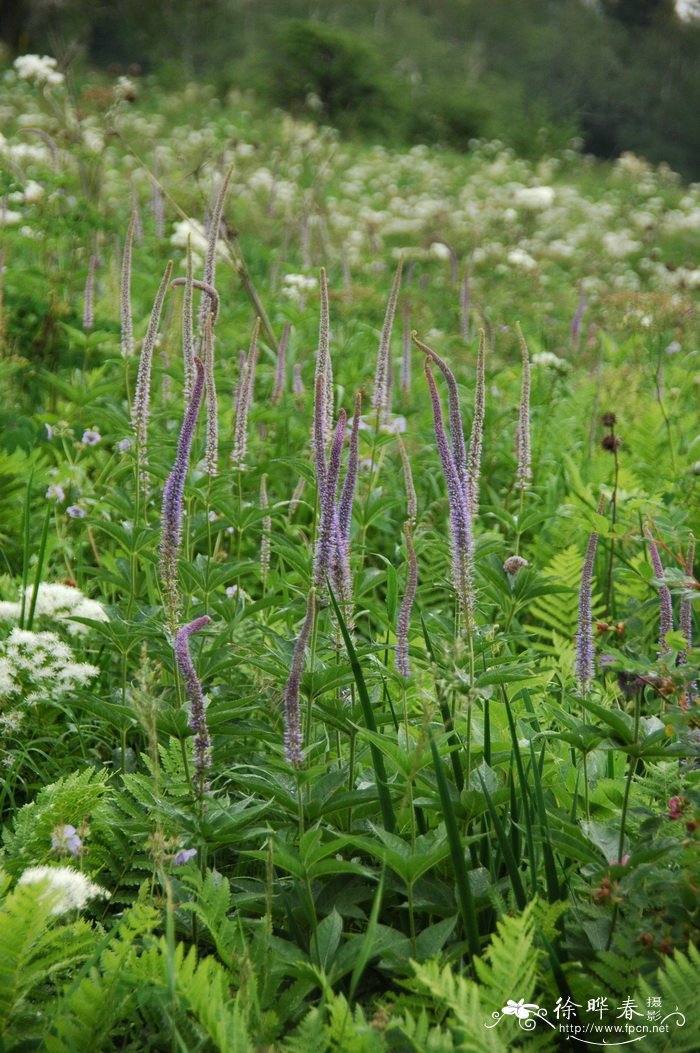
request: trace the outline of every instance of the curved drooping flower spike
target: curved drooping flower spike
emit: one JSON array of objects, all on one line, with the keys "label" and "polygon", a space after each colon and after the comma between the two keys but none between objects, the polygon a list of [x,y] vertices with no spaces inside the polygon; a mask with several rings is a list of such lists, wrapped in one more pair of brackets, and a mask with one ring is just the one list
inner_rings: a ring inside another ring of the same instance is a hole
[{"label": "curved drooping flower spike", "polygon": [[471,517],[465,491],[456,469],[445,431],[439,397],[430,366],[430,356],[425,356],[424,369],[428,381],[433,412],[435,437],[442,468],[446,482],[450,512],[452,555],[452,573],[454,586],[464,615],[468,633],[473,628],[475,601],[473,585],[473,551]]},{"label": "curved drooping flower spike", "polygon": [[305,651],[310,637],[316,610],[316,590],[312,587],[309,593],[305,617],[294,648],[289,676],[285,688],[284,696],[285,718],[285,730],[284,739],[286,760],[295,768],[300,768],[303,762],[303,744],[299,695],[305,657]]},{"label": "curved drooping flower spike", "polygon": [[[687,642],[687,649],[692,648],[692,604],[690,598],[683,597],[680,604],[679,627]],[[692,579],[694,574],[695,546],[695,537],[691,534],[687,551],[684,563],[685,571],[688,577]],[[688,660],[684,651],[678,658],[679,663],[683,664]]]},{"label": "curved drooping flower spike", "polygon": [[234,441],[231,456],[231,463],[239,469],[243,467],[246,458],[248,441],[247,428],[249,411],[253,400],[255,373],[259,354],[258,341],[261,320],[257,318],[255,323],[247,357],[241,375],[236,404],[234,430]]},{"label": "curved drooping flower spike", "polygon": [[[188,234],[187,241],[186,276],[183,283],[185,287],[182,310],[182,331],[183,365],[184,377],[183,394],[186,401],[190,398],[194,377],[194,360],[195,354],[193,324],[193,263],[191,247],[191,238]],[[176,279],[179,285],[183,279]]]},{"label": "curved drooping flower spike", "polygon": [[[667,653],[669,648],[665,640],[666,634],[673,629],[672,599],[669,587],[662,583],[659,587],[659,604],[660,608],[659,623],[659,645],[661,653]],[[657,580],[664,581],[664,569],[660,557],[657,545],[647,525],[643,524],[643,532],[648,544],[651,563],[654,571],[654,575]]]},{"label": "curved drooping flower spike", "polygon": [[142,346],[132,411],[132,423],[135,433],[138,452],[141,464],[147,463],[147,445],[152,363],[163,304],[172,273],[173,264],[170,260],[165,269],[154,303],[145,337]]},{"label": "curved drooping flower spike", "polygon": [[376,365],[373,398],[373,405],[381,424],[389,411],[391,376],[391,339],[401,280],[403,265],[403,260],[400,256],[397,267],[391,291],[387,305],[380,341]]},{"label": "curved drooping flower spike", "polygon": [[410,676],[410,670],[408,648],[408,641],[411,613],[417,590],[418,574],[417,561],[413,541],[411,523],[406,521],[403,528],[406,541],[408,561],[408,573],[406,587],[400,608],[397,626],[397,641],[395,651],[395,667],[402,676],[406,677]]},{"label": "curved drooping flower spike", "polygon": [[472,520],[477,516],[479,504],[479,482],[480,478],[485,406],[485,357],[486,345],[484,329],[480,329],[479,334],[479,346],[477,360],[477,371],[473,418],[467,456],[467,482],[468,496]]},{"label": "curved drooping flower spike", "polygon": [[445,377],[448,389],[449,426],[454,465],[462,487],[466,494],[468,490],[466,476],[466,452],[461,411],[457,383],[454,374],[445,361],[433,350],[417,338],[414,332],[413,339],[416,344],[439,368]]},{"label": "curved drooping flower spike", "polygon": [[[207,240],[207,248],[202,282],[211,288],[215,287],[216,264],[219,235],[224,206],[234,166],[230,166],[223,178],[211,216]],[[200,304],[199,319],[200,329],[203,328],[208,311],[203,300]]]},{"label": "curved drooping flower spike", "polygon": [[[581,577],[579,593],[578,624],[575,642],[575,670],[581,694],[586,694],[595,672],[595,655],[592,619],[592,586],[595,558],[599,536],[597,532],[592,532],[589,537]],[[601,496],[597,510],[598,514],[602,514],[605,506],[605,497]]]},{"label": "curved drooping flower spike", "polygon": [[531,460],[530,431],[530,367],[529,352],[519,323],[515,324],[522,357],[522,375],[518,422],[516,437],[516,457],[517,461],[516,482],[516,488],[525,490],[532,479]]},{"label": "curved drooping flower spike", "polygon": [[129,358],[134,355],[134,346],[131,304],[131,271],[133,242],[137,216],[136,212],[132,212],[126,234],[123,252],[120,288],[121,351],[122,357]]},{"label": "curved drooping flower spike", "polygon": [[184,489],[193,439],[204,390],[204,364],[197,356],[194,361],[195,377],[192,391],[182,424],[174,464],[163,491],[161,534],[161,568],[164,594],[171,630],[177,624],[179,612],[179,594],[177,564],[181,545]]},{"label": "curved drooping flower spike", "polygon": [[207,614],[180,628],[175,636],[174,651],[178,667],[185,683],[187,695],[191,705],[189,725],[194,732],[194,783],[196,795],[201,796],[208,789],[207,774],[211,766],[211,741],[206,720],[206,703],[201,682],[198,676],[191,657],[189,645],[190,637],[210,623],[211,619]]},{"label": "curved drooping flower spike", "polygon": [[[191,283],[192,287],[204,292],[209,299],[210,305],[208,315],[211,319],[212,325],[215,324],[218,318],[220,307],[220,298],[216,289],[207,283],[193,278]],[[187,278],[179,277],[171,281],[171,287],[187,286]]]}]

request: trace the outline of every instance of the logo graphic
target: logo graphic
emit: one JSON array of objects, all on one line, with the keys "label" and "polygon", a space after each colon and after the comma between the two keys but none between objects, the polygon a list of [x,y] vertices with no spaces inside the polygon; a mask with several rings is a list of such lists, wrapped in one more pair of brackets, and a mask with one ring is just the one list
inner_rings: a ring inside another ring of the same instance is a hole
[{"label": "logo graphic", "polygon": [[506,1005],[492,1014],[492,1022],[483,1024],[486,1029],[494,1028],[505,1018],[510,1017],[518,1021],[519,1027],[525,1031],[532,1031],[541,1023],[562,1034],[569,1040],[579,1041],[587,1045],[618,1046],[639,1042],[651,1035],[670,1034],[673,1027],[685,1027],[686,1018],[677,1005],[672,1012],[663,1014],[662,997],[649,996],[641,1009],[632,997],[624,998],[618,1006],[610,1007],[607,997],[598,996],[588,999],[584,1016],[594,1018],[588,1020],[580,1019],[577,1011],[584,1007],[568,997],[563,1002],[560,997],[553,1009],[554,1019],[550,1019],[548,1010],[535,1003],[526,1002],[524,998],[518,1000],[508,999]]}]

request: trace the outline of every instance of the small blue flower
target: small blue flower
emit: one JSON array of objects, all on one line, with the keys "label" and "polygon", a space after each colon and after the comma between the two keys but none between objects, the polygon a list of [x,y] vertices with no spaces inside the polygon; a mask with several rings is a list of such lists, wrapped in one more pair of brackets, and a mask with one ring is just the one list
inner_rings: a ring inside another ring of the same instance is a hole
[{"label": "small blue flower", "polygon": [[81,839],[77,832],[75,827],[70,824],[61,824],[53,830],[51,838],[52,850],[62,855],[71,855],[75,857],[79,855],[82,844]]},{"label": "small blue flower", "polygon": [[66,511],[68,515],[72,518],[84,518],[87,512],[81,507],[77,505],[72,505],[67,507]]},{"label": "small blue flower", "polygon": [[186,864],[191,860],[196,857],[198,851],[194,848],[189,848],[185,849],[180,849],[173,857],[173,864],[178,866]]},{"label": "small blue flower", "polygon": [[83,434],[82,441],[85,445],[94,446],[100,442],[102,437],[98,431],[93,429],[88,429]]}]

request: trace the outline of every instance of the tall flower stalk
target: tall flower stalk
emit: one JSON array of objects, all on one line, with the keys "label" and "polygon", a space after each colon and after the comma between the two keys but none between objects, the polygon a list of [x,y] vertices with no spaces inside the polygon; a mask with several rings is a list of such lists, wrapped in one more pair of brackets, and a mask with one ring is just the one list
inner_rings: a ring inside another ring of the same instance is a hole
[{"label": "tall flower stalk", "polygon": [[93,254],[90,258],[84,293],[83,328],[86,330],[92,329],[94,324],[94,281],[97,262],[97,256]]},{"label": "tall flower stalk", "polygon": [[[589,537],[581,577],[578,611],[578,624],[575,642],[575,670],[580,693],[587,693],[595,671],[595,654],[592,617],[592,588],[595,559],[599,536],[597,532],[592,532]],[[605,506],[605,499],[601,496],[597,510],[598,514],[602,514]]]},{"label": "tall flower stalk", "polygon": [[469,338],[470,324],[471,296],[471,277],[473,261],[471,257],[465,270],[460,289],[460,330],[462,339],[466,342]]},{"label": "tall flower stalk", "polygon": [[378,422],[383,423],[390,408],[391,372],[391,340],[399,293],[403,266],[403,259],[399,259],[386,310],[377,358],[375,373],[373,399],[373,407],[376,412]]},{"label": "tall flower stalk", "polygon": [[476,382],[473,417],[467,456],[467,480],[468,496],[471,514],[473,521],[478,513],[480,490],[479,483],[480,479],[485,407],[485,363],[486,345],[484,329],[480,329],[479,334],[479,346],[477,359]]},{"label": "tall flower stalk", "polygon": [[[315,384],[314,431],[314,448],[317,474],[319,470],[319,443],[325,454],[333,427],[333,372],[330,351],[329,300],[325,267],[320,269],[320,300],[319,337],[316,360]],[[320,434],[316,433],[320,424]]]},{"label": "tall flower stalk", "polygon": [[265,591],[267,579],[270,570],[271,554],[271,542],[272,522],[269,514],[269,502],[267,488],[267,474],[262,474],[260,482],[259,495],[260,507],[264,514],[262,522],[262,533],[260,549],[260,563],[263,592]]},{"label": "tall flower stalk", "polygon": [[211,742],[206,719],[206,703],[202,686],[191,657],[189,643],[191,636],[209,624],[211,620],[207,614],[181,627],[175,636],[174,651],[178,667],[183,678],[191,708],[190,712],[189,725],[194,732],[194,785],[197,796],[201,797],[208,789],[208,773],[211,767]]},{"label": "tall flower stalk", "polygon": [[[659,645],[661,653],[668,653],[669,649],[665,639],[667,633],[671,632],[673,628],[672,599],[669,587],[662,583],[659,587]],[[656,543],[647,525],[643,524],[643,532],[648,544],[650,558],[655,578],[663,583],[664,570]]]},{"label": "tall flower stalk", "polygon": [[324,590],[326,577],[332,574],[334,561],[337,555],[340,532],[336,499],[340,470],[342,450],[346,426],[346,411],[341,409],[336,426],[327,467],[325,466],[323,481],[319,478],[319,521],[314,566],[314,584],[317,589]]},{"label": "tall flower stalk", "polygon": [[194,361],[195,377],[189,403],[185,413],[179,437],[176,455],[173,467],[164,487],[162,508],[161,547],[160,552],[163,589],[169,624],[172,632],[179,621],[179,599],[178,562],[182,537],[183,503],[184,488],[196,425],[202,401],[204,388],[204,365],[198,357]]},{"label": "tall flower stalk", "polygon": [[145,337],[142,345],[135,393],[132,408],[132,425],[134,429],[140,468],[147,464],[148,456],[147,445],[150,410],[150,396],[153,355],[157,338],[163,304],[172,273],[173,265],[169,260],[164,273],[154,303]]},{"label": "tall flower stalk", "polygon": [[408,521],[411,526],[415,525],[417,517],[417,498],[410,461],[405,445],[399,434],[397,439],[403,471],[406,494]]},{"label": "tall flower stalk", "polygon": [[279,404],[282,400],[284,394],[286,382],[286,355],[290,332],[290,324],[286,323],[283,329],[278,348],[273,389],[271,397],[271,401],[273,405]]},{"label": "tall flower stalk", "polygon": [[400,608],[397,626],[397,641],[395,651],[395,667],[400,674],[405,677],[410,676],[410,669],[408,647],[408,642],[411,614],[417,590],[418,576],[417,561],[413,541],[411,521],[406,521],[403,527],[406,543],[408,562],[408,571],[406,587]]},{"label": "tall flower stalk", "polygon": [[306,648],[312,631],[316,610],[316,589],[311,587],[308,598],[305,617],[293,651],[290,673],[285,687],[284,698],[284,709],[285,721],[284,744],[286,761],[294,768],[301,768],[303,761],[303,742],[301,712],[299,700],[300,688],[304,665]]}]

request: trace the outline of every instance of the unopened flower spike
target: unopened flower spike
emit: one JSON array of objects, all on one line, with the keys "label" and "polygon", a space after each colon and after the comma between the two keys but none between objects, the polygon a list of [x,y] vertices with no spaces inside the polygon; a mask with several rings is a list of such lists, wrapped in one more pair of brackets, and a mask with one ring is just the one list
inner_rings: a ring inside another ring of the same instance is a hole
[{"label": "unopened flower spike", "polygon": [[272,522],[269,513],[269,502],[267,488],[267,483],[268,477],[266,473],[261,476],[259,492],[260,508],[265,514],[262,521],[262,533],[260,551],[260,557],[261,575],[264,587],[270,569],[271,551],[271,542]]},{"label": "unopened flower spike", "polygon": [[336,529],[338,524],[337,516],[336,499],[342,451],[346,425],[346,411],[341,409],[335,431],[320,505],[318,533],[316,548],[314,574],[314,584],[318,589],[323,587],[327,576],[331,575],[334,549],[337,543]]},{"label": "unopened flower spike", "polygon": [[[323,451],[327,448],[333,427],[333,373],[330,352],[329,303],[326,273],[325,268],[320,268],[320,297],[319,338],[316,362],[315,382],[316,402],[314,412],[314,426],[318,418],[322,426]],[[318,452],[316,452],[317,470],[319,469]],[[317,384],[322,377],[322,385]],[[316,449],[316,440],[313,441]]]},{"label": "unopened flower spike", "polygon": [[236,408],[236,417],[234,427],[234,440],[231,461],[234,466],[240,469],[244,466],[246,460],[248,439],[247,431],[249,411],[253,400],[255,375],[259,353],[258,338],[261,324],[260,319],[256,319],[246,361],[241,377]]},{"label": "unopened flower spike", "polygon": [[174,645],[174,651],[178,667],[183,678],[191,708],[190,712],[189,725],[194,732],[194,785],[197,796],[201,796],[209,788],[207,778],[211,763],[211,742],[206,719],[206,703],[201,682],[197,674],[190,652],[189,643],[190,637],[210,623],[211,619],[208,615],[204,615],[181,627],[176,634]]},{"label": "unopened flower spike", "polygon": [[282,400],[284,394],[286,381],[286,355],[290,332],[290,324],[286,323],[283,329],[278,348],[273,389],[271,397],[271,403],[275,405],[279,404]]},{"label": "unopened flower spike", "polygon": [[517,461],[516,480],[516,488],[525,490],[532,478],[531,463],[530,428],[530,364],[528,348],[519,323],[515,324],[522,357],[522,372],[521,391],[516,439],[516,457]]},{"label": "unopened flower spike", "polygon": [[408,573],[406,586],[399,613],[397,628],[397,641],[395,651],[395,667],[402,676],[406,677],[410,676],[410,670],[408,648],[408,641],[411,613],[417,589],[418,575],[417,561],[413,541],[411,522],[405,522],[403,528],[406,542],[408,561]]},{"label": "unopened flower spike", "polygon": [[484,415],[485,411],[485,367],[486,343],[484,329],[479,330],[479,346],[477,359],[476,382],[473,417],[467,456],[467,481],[468,495],[471,515],[473,521],[478,513],[480,488],[479,486],[483,440]]},{"label": "unopened flower spike", "polygon": [[126,234],[122,258],[122,264],[120,288],[121,349],[121,353],[124,358],[131,358],[134,353],[134,345],[131,300],[131,274],[133,241],[136,222],[136,213],[132,212]]},{"label": "unopened flower spike", "polygon": [[466,452],[461,411],[457,383],[453,372],[444,360],[433,350],[417,338],[414,332],[413,339],[416,344],[439,368],[447,381],[448,395],[449,425],[454,464],[462,488],[467,492],[466,465]]},{"label": "unopened flower spike", "polygon": [[417,517],[417,498],[410,461],[406,448],[400,435],[396,435],[402,464],[406,494],[408,520],[411,525],[415,525]]},{"label": "unopened flower spike", "polygon": [[[575,643],[575,670],[581,694],[586,694],[595,672],[595,655],[592,618],[592,586],[595,558],[599,536],[597,532],[592,532],[589,537],[581,577],[578,610],[578,624]],[[605,507],[605,497],[601,495],[597,509],[597,514],[602,515]]]}]

